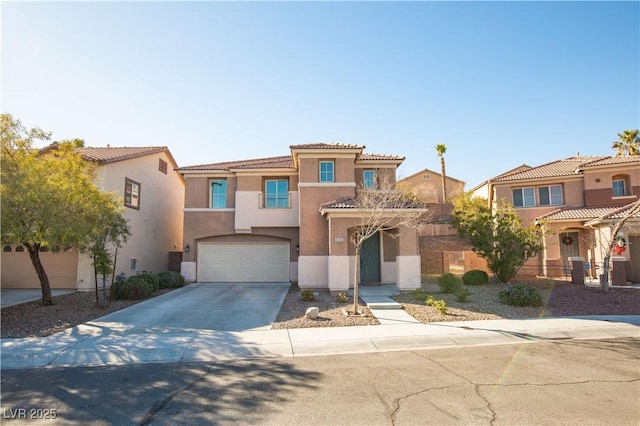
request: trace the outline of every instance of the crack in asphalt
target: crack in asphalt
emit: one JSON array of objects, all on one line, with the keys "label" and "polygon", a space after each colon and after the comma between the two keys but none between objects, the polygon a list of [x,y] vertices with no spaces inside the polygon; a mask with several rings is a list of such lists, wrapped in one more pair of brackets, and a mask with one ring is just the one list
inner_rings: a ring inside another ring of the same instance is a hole
[{"label": "crack in asphalt", "polygon": [[[435,390],[443,390],[457,386],[444,386],[442,387],[434,387],[421,390],[398,398],[394,400],[395,408],[391,414],[390,418],[393,426],[397,424],[397,416],[400,410],[401,401],[422,394]],[[433,404],[431,404],[434,408],[443,413],[457,420],[461,420],[460,418]]]},{"label": "crack in asphalt", "polygon": [[194,386],[208,375],[217,363],[213,361],[209,366],[205,372],[201,376],[194,380],[190,383],[182,388],[176,390],[164,398],[155,402],[154,404],[144,417],[144,419],[137,425],[141,426],[148,425],[159,412],[172,400],[178,395],[183,392],[188,390]]}]

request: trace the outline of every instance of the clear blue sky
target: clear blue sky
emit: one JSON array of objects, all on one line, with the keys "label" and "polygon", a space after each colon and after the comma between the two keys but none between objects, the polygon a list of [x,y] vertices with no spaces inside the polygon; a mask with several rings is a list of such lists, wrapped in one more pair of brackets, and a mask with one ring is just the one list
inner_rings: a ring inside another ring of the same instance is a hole
[{"label": "clear blue sky", "polygon": [[446,144],[447,175],[466,181],[468,190],[482,181],[521,164],[537,165],[573,155],[611,155],[611,143],[624,128],[640,128],[640,7],[638,2],[249,2],[104,2],[28,3],[2,1],[2,83],[1,110],[21,119],[25,125],[52,131],[54,140],[82,137],[89,146],[168,146],[180,166],[289,154],[289,145],[316,142],[337,142],[367,145],[367,152],[407,156],[398,174],[405,177],[424,168],[440,171],[435,144]]}]

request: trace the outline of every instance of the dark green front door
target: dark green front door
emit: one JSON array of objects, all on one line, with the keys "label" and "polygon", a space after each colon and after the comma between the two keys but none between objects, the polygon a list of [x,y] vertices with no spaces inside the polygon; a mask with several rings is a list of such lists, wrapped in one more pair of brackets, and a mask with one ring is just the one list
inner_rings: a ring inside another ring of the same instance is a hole
[{"label": "dark green front door", "polygon": [[365,283],[380,283],[380,248],[379,235],[377,234],[364,241],[362,245],[360,256],[360,282]]}]

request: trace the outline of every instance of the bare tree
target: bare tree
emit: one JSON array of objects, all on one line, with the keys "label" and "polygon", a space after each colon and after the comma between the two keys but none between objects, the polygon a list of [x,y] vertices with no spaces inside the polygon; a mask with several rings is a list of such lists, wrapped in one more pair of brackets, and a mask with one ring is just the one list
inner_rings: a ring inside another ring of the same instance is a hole
[{"label": "bare tree", "polygon": [[618,234],[623,228],[629,219],[640,213],[640,198],[627,207],[627,208],[620,220],[616,222],[612,230],[610,239],[604,243],[605,247],[603,263],[603,278],[601,284],[601,288],[604,290],[609,290],[609,264],[612,252],[617,246],[619,241]]},{"label": "bare tree", "polygon": [[354,300],[353,311],[354,316],[358,313],[358,290],[360,279],[360,256],[363,243],[368,239],[381,232],[396,238],[400,235],[395,231],[400,227],[419,228],[428,223],[429,217],[428,210],[418,199],[415,195],[407,190],[400,190],[396,188],[394,183],[377,174],[376,179],[377,187],[373,189],[360,187],[356,190],[356,195],[352,202],[355,215],[357,220],[350,239],[355,248],[354,289],[353,296]]}]

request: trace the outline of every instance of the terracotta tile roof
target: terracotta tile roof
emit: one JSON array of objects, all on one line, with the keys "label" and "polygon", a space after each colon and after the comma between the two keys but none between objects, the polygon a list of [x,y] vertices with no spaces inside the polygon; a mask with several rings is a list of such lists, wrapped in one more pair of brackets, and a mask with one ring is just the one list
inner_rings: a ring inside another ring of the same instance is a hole
[{"label": "terracotta tile roof", "polygon": [[160,146],[151,146],[149,147],[91,147],[77,148],[77,150],[86,160],[98,162],[100,164],[116,162],[154,154],[166,151],[168,154],[168,148]]},{"label": "terracotta tile roof", "polygon": [[597,160],[582,164],[580,168],[586,168],[594,166],[613,165],[625,164],[634,163],[640,163],[640,156],[622,156],[620,157],[607,157],[601,158]]},{"label": "terracotta tile roof", "polygon": [[[327,209],[356,209],[356,199],[353,197],[344,197],[339,199],[325,203],[320,206],[320,210]],[[425,205],[415,202],[407,200],[402,208],[405,209],[424,209]]]},{"label": "terracotta tile roof", "polygon": [[404,161],[406,157],[390,155],[382,154],[377,154],[361,153],[358,158],[359,160],[370,161],[391,160]]},{"label": "terracotta tile roof", "polygon": [[[538,219],[561,220],[578,220],[587,221],[595,219],[617,219],[622,218],[631,207],[633,203],[631,203],[621,207],[566,207],[555,210],[539,217]],[[633,215],[634,218],[640,218],[640,212]]]},{"label": "terracotta tile roof", "polygon": [[576,156],[560,160],[555,161],[528,169],[520,172],[499,176],[491,180],[494,182],[501,182],[556,177],[571,176],[576,174],[578,170],[583,164],[608,158],[601,156]]},{"label": "terracotta tile roof", "polygon": [[256,169],[279,168],[293,168],[293,161],[291,156],[279,156],[277,157],[273,157],[245,160],[196,165],[183,167],[178,169],[180,171],[186,171],[191,170],[195,171],[199,170],[206,171],[210,170],[213,171],[215,170],[226,171],[233,169]]},{"label": "terracotta tile roof", "polygon": [[351,150],[354,149],[363,149],[366,147],[363,145],[348,144],[336,143],[313,143],[309,144],[290,145],[290,149],[300,150],[307,149],[313,150],[324,149],[330,150],[341,149]]}]

